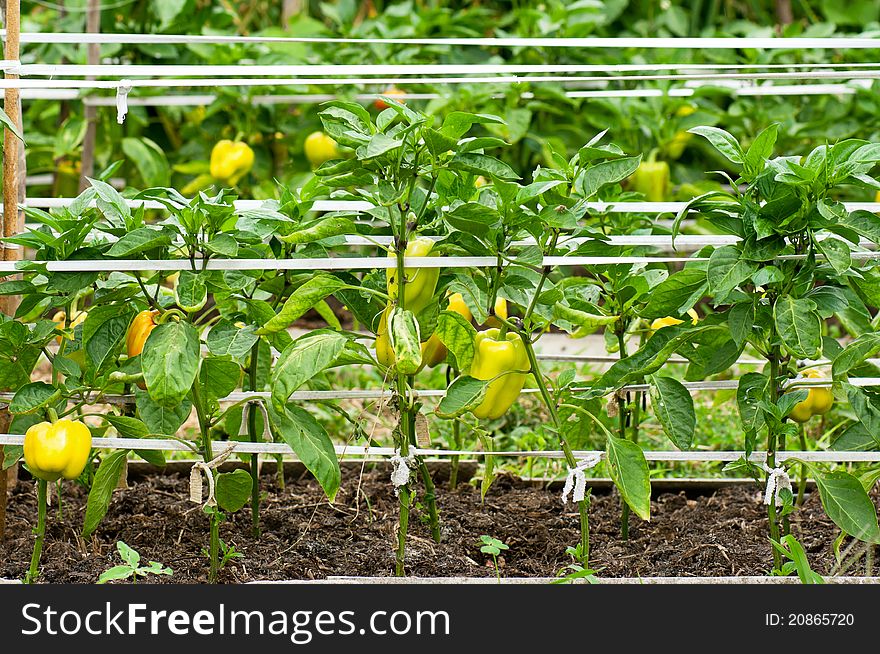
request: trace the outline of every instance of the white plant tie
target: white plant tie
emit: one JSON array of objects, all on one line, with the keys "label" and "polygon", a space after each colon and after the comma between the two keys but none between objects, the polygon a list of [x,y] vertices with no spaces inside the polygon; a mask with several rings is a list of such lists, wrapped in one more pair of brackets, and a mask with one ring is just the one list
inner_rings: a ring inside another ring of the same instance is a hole
[{"label": "white plant tie", "polygon": [[780,491],[784,490],[792,491],[792,485],[790,477],[784,467],[771,468],[765,463],[762,468],[768,473],[767,484],[764,499],[764,505],[770,505],[775,500],[775,507],[781,507],[784,503],[780,496]]},{"label": "white plant tie", "polygon": [[248,436],[248,425],[249,413],[255,406],[259,408],[262,414],[263,420],[263,440],[266,442],[273,442],[269,422],[269,418],[267,410],[262,400],[256,399],[247,401],[243,408],[242,417],[239,432],[239,436]]},{"label": "white plant tie", "polygon": [[127,79],[120,80],[117,90],[116,98],[117,120],[117,124],[123,124],[125,120],[128,110],[128,96],[132,89],[132,85],[131,81]]},{"label": "white plant tie", "polygon": [[586,491],[586,479],[584,471],[594,467],[601,461],[601,455],[597,454],[592,454],[580,460],[579,460],[574,468],[569,467],[562,495],[562,503],[567,505],[569,494],[572,498],[572,501],[576,503],[584,500]]},{"label": "white plant tie", "polygon": [[[235,442],[229,442],[224,450],[209,462],[197,462],[192,466],[190,474],[190,501],[196,503],[201,503],[206,506],[212,506],[216,505],[215,496],[215,483],[212,471],[221,465],[232,453],[236,446]],[[203,503],[202,498],[203,485],[202,480],[202,472],[208,480],[208,494],[207,498]]]},{"label": "white plant tie", "polygon": [[410,477],[411,471],[415,466],[415,458],[411,455],[406,457],[402,456],[399,447],[390,459],[393,469],[391,475],[391,481],[394,487],[395,496],[399,494],[399,489],[408,483]]}]

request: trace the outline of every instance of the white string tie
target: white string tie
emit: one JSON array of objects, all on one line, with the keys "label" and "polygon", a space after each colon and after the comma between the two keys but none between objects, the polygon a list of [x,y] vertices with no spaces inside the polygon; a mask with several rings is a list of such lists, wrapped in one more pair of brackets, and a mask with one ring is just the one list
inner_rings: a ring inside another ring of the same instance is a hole
[{"label": "white string tie", "polygon": [[391,475],[391,481],[394,487],[395,496],[399,494],[399,489],[408,483],[410,477],[411,471],[415,466],[415,458],[411,455],[405,457],[401,455],[399,447],[390,459],[393,469]]},{"label": "white string tie", "polygon": [[269,422],[269,418],[267,410],[263,401],[257,399],[253,399],[246,402],[243,409],[239,432],[239,436],[248,436],[248,426],[249,414],[255,406],[260,409],[263,419],[263,440],[266,442],[273,442]]},{"label": "white string tie", "polygon": [[764,499],[764,504],[769,505],[775,500],[775,507],[783,506],[784,502],[780,496],[780,492],[785,489],[792,492],[792,485],[790,477],[784,467],[771,468],[765,463],[762,468],[768,473],[767,484]]},{"label": "white string tie", "polygon": [[572,501],[576,503],[584,500],[586,491],[586,479],[584,471],[594,467],[601,461],[601,455],[597,454],[591,454],[578,461],[574,468],[569,467],[562,495],[562,503],[567,505],[569,494],[572,498]]},{"label": "white string tie", "polygon": [[128,96],[132,89],[132,85],[131,80],[123,79],[117,88],[116,100],[117,118],[117,123],[122,124],[124,123],[128,110]]},{"label": "white string tie", "polygon": [[212,471],[221,465],[232,453],[236,446],[235,442],[229,442],[224,450],[209,462],[197,462],[192,466],[190,474],[190,501],[196,503],[202,503],[202,493],[203,489],[202,474],[204,474],[208,481],[208,496],[202,505],[209,506],[215,506],[215,483]]}]

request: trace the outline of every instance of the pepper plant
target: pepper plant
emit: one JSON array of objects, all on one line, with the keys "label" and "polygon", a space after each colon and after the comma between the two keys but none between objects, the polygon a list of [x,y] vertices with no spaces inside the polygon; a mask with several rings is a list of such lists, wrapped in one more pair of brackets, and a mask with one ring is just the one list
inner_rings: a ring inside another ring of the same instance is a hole
[{"label": "pepper plant", "polygon": [[[639,157],[626,157],[618,146],[601,144],[604,133],[599,134],[570,159],[554,154],[555,168],[538,168],[530,184],[520,185],[515,178],[500,179],[496,176],[491,186],[482,189],[476,201],[453,203],[444,218],[451,232],[447,240],[462,254],[491,254],[497,265],[468,275],[457,275],[449,288],[461,293],[478,322],[492,317],[502,326],[475,334],[469,324],[449,315],[459,326],[440,335],[465,373],[451,383],[436,412],[441,416],[458,420],[468,413],[482,420],[500,418],[517,398],[529,373],[551,420],[541,429],[558,444],[573,480],[583,471],[569,443],[593,423],[605,432],[608,468],[626,503],[646,520],[650,511],[650,489],[647,464],[637,444],[611,434],[599,418],[601,408],[596,399],[579,394],[573,368],[553,380],[543,374],[534,349],[542,334],[555,325],[579,337],[616,324],[621,318],[607,306],[599,306],[596,283],[588,278],[566,277],[545,263],[545,257],[583,254],[593,247],[603,247],[607,235],[587,218],[590,201],[620,196],[620,182],[637,170]],[[571,554],[587,569],[589,561],[589,495],[577,480],[574,485],[580,519],[581,539]],[[492,315],[498,296],[508,299],[520,315],[508,318]]]},{"label": "pepper plant", "polygon": [[[57,413],[100,419],[99,434],[112,427],[121,437],[138,438],[154,434],[175,438],[203,458],[202,473],[210,476],[208,501],[203,505],[210,523],[209,580],[216,581],[220,565],[220,525],[226,513],[240,510],[250,499],[255,534],[258,530],[259,491],[255,456],[250,469],[218,474],[217,467],[229,453],[228,444],[215,441],[244,436],[253,441],[266,429],[261,412],[250,409],[246,430],[240,429],[242,406],[253,398],[220,404],[222,400],[241,387],[251,392],[272,388],[266,408],[272,435],[290,444],[316,475],[331,500],[339,486],[340,474],[334,447],[325,429],[306,411],[288,402],[291,393],[329,366],[370,360],[365,350],[344,333],[322,329],[295,340],[284,331],[298,317],[346,284],[335,278],[330,284],[319,274],[294,275],[287,271],[209,270],[212,258],[272,259],[275,250],[285,257],[309,241],[309,227],[301,221],[309,206],[309,188],[262,209],[236,213],[230,192],[187,200],[171,189],[147,189],[139,198],[160,201],[170,212],[166,218],[150,223],[143,209],[132,211],[120,195],[107,184],[96,179],[71,207],[57,215],[30,211],[43,225],[13,240],[34,249],[39,261],[98,258],[151,261],[185,262],[184,268],[173,282],[167,282],[163,271],[52,273],[42,263],[23,263],[24,281],[4,283],[4,290],[24,295],[20,312],[33,311],[35,317],[54,306],[88,305],[87,318],[74,329],[43,320],[35,324],[43,340],[39,349],[53,364],[54,383],[32,382],[19,387],[10,405],[14,413],[25,414],[56,408]],[[99,526],[123,469],[129,451],[121,450],[105,456],[93,479],[83,531],[86,538]],[[122,410],[90,414],[87,405],[100,403],[106,394],[122,394]],[[200,425],[195,439],[181,438],[176,434],[194,409]],[[163,453],[135,450],[138,455],[153,463],[164,464]],[[45,344],[60,335],[62,344],[52,353]],[[273,364],[271,347],[277,348],[278,361]],[[193,499],[202,502],[201,494],[193,491]]]},{"label": "pepper plant", "polygon": [[[880,188],[870,172],[880,160],[880,145],[855,139],[817,147],[805,156],[772,156],[779,126],[774,124],[763,130],[746,150],[728,133],[715,127],[698,127],[690,130],[706,138],[738,171],[737,178],[726,176],[732,190],[709,193],[694,199],[677,218],[673,236],[686,212],[698,211],[722,233],[738,237],[739,242],[714,249],[669,278],[656,290],[657,304],[680,316],[705,294],[710,295],[717,313],[711,321],[724,329],[715,356],[734,359],[747,347],[767,361],[762,371],[742,375],[736,396],[745,436],[745,458],[736,464],[763,475],[748,459],[762,435],[766,438],[766,472],[769,488],[768,517],[771,540],[779,543],[789,530],[787,516],[792,506],[791,490],[779,485],[779,469],[787,461],[779,455],[797,435],[803,404],[808,398],[808,378],[799,377],[799,368],[823,357],[831,359],[835,392],[846,396],[855,415],[871,434],[877,434],[878,401],[875,392],[847,384],[847,374],[864,366],[864,359],[877,351],[880,341],[873,332],[863,334],[845,347],[822,333],[823,321],[848,311],[848,290],[870,295],[876,268],[864,265],[860,239],[880,244],[880,218],[870,212],[848,209],[835,196],[845,186]],[[828,472],[813,463],[802,462],[816,480],[825,511],[843,532],[866,542],[880,542],[876,510],[859,479],[843,471]],[[774,571],[781,568],[780,550],[774,547]]]}]

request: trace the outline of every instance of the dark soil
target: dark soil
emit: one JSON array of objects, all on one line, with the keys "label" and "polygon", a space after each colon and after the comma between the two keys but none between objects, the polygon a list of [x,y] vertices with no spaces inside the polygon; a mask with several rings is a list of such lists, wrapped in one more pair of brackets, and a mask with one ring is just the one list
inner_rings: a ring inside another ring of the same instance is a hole
[{"label": "dark soil", "polygon": [[[289,481],[283,492],[276,489],[270,476],[264,477],[263,536],[257,541],[250,536],[250,512],[245,508],[222,525],[221,538],[244,556],[231,560],[221,572],[221,582],[234,583],[256,580],[317,579],[336,575],[383,576],[391,574],[394,560],[391,548],[397,520],[397,501],[390,489],[387,470],[356,470],[343,472],[343,485],[333,506],[327,503],[316,483],[308,477]],[[651,523],[632,518],[629,542],[619,540],[619,497],[615,493],[595,495],[591,506],[592,564],[604,577],[766,575],[771,560],[766,513],[758,486],[724,488],[709,495],[690,497],[681,492],[659,494],[653,503]],[[564,550],[578,541],[577,515],[573,506],[562,507],[558,490],[548,490],[523,481],[505,477],[497,479],[483,504],[476,488],[464,484],[455,491],[438,489],[444,542],[435,544],[418,511],[412,519],[408,551],[408,574],[419,576],[493,576],[490,558],[480,553],[477,541],[483,533],[500,539],[511,546],[500,562],[503,576],[547,577],[556,575],[570,560]],[[202,552],[208,540],[208,522],[199,507],[188,502],[187,479],[174,475],[154,475],[130,482],[130,488],[117,491],[104,521],[88,543],[79,538],[86,500],[85,490],[70,483],[65,487],[63,524],[53,504],[44,552],[42,582],[92,583],[106,569],[119,563],[114,544],[120,539],[139,551],[145,561],[156,560],[174,569],[173,577],[150,578],[160,582],[206,582],[206,560]],[[21,578],[27,569],[33,541],[31,529],[36,513],[34,483],[20,481],[10,496],[7,539],[0,546],[0,577]],[[792,517],[792,531],[804,545],[814,569],[828,574],[834,561],[831,544],[837,533],[815,494]],[[848,573],[864,574],[863,564]]]}]

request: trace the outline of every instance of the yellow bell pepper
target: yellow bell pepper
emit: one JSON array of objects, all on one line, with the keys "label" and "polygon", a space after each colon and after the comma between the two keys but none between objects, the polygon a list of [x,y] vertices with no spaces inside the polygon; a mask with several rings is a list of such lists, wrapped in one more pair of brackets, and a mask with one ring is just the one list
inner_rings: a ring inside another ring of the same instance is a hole
[{"label": "yellow bell pepper", "polygon": [[377,359],[381,365],[389,368],[393,366],[395,361],[394,352],[390,342],[390,338],[388,332],[388,317],[393,305],[388,304],[383,311],[377,331],[377,336],[375,346]]},{"label": "yellow bell pepper", "polygon": [[35,477],[52,483],[61,478],[76,479],[82,472],[89,459],[92,440],[91,434],[87,426],[81,422],[63,419],[53,423],[44,422],[31,426],[26,432],[24,442],[24,458],[29,470]]},{"label": "yellow bell pepper", "polygon": [[669,164],[664,161],[643,161],[630,177],[632,189],[644,195],[647,201],[654,202],[661,202],[666,200],[671,188]]},{"label": "yellow bell pepper", "polygon": [[129,327],[126,337],[126,347],[127,353],[130,358],[141,354],[148,336],[157,325],[155,319],[159,315],[159,311],[153,310],[145,310],[136,315]]},{"label": "yellow bell pepper", "polygon": [[530,368],[526,347],[519,335],[509,331],[502,339],[498,328],[492,328],[478,333],[475,340],[475,353],[470,372],[471,377],[485,381],[491,380],[486,389],[485,396],[481,404],[472,410],[473,415],[480,419],[496,419],[505,414],[519,396]]},{"label": "yellow bell pepper", "polygon": [[501,327],[501,322],[494,316],[497,316],[505,320],[508,318],[508,308],[507,301],[503,298],[497,298],[494,307],[494,315],[487,318],[486,325],[489,327]]},{"label": "yellow bell pepper", "polygon": [[210,160],[210,175],[220,182],[233,186],[245,175],[250,171],[254,163],[254,152],[246,143],[239,141],[235,142],[225,139],[216,143],[211,153]]},{"label": "yellow bell pepper", "polygon": [[328,135],[321,131],[317,131],[308,135],[304,143],[304,148],[306,156],[310,163],[312,168],[316,168],[327,161],[340,158],[341,155],[336,141]]},{"label": "yellow bell pepper", "polygon": [[[833,393],[830,388],[822,387],[809,387],[807,399],[797,404],[791,411],[788,417],[797,422],[802,423],[808,421],[813,415],[821,415],[827,413],[833,405],[834,399]],[[803,378],[812,379],[821,378],[825,377],[827,373],[819,369],[814,368],[805,370],[802,374]]]},{"label": "yellow bell pepper", "polygon": [[[433,298],[440,272],[440,268],[404,268],[406,279],[404,302],[404,308],[417,314],[428,305]],[[435,256],[432,252],[434,244],[432,240],[426,237],[418,237],[408,242],[405,252],[405,257],[420,257]],[[386,268],[387,291],[392,303],[398,299],[399,287],[397,280],[397,267]],[[394,250],[389,250],[388,257],[396,257]]]}]

